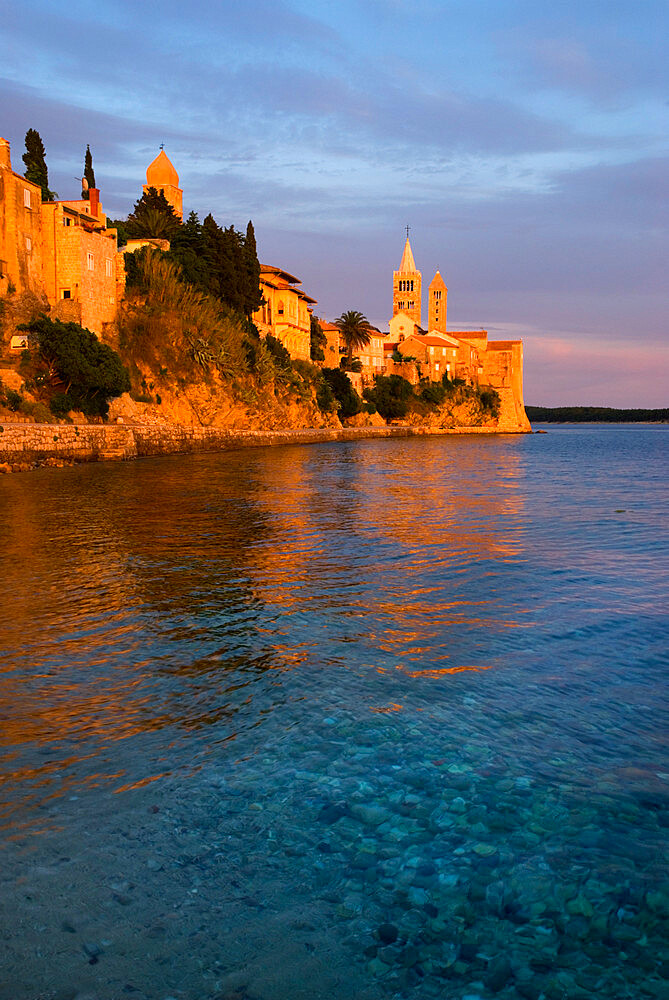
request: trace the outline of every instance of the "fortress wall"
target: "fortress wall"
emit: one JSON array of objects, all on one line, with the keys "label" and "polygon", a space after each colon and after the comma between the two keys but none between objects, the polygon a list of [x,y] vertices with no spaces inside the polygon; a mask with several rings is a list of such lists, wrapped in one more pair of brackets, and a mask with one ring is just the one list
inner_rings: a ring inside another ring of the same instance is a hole
[{"label": "fortress wall", "polygon": [[223,429],[202,427],[183,427],[175,425],[78,425],[68,424],[0,423],[0,472],[19,471],[40,464],[56,465],[83,462],[133,459],[138,457],[291,444],[303,444],[371,438],[396,438],[427,435],[513,433],[522,429],[508,419],[501,428],[471,427],[447,429],[401,426],[333,428],[307,428],[302,430],[250,431],[227,431]]}]

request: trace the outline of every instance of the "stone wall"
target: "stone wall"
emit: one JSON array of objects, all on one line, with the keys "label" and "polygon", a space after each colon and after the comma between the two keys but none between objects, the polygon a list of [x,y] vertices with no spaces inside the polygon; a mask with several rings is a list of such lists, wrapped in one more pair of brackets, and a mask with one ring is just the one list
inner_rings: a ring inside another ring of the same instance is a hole
[{"label": "stone wall", "polygon": [[447,429],[406,426],[324,428],[307,428],[300,430],[231,431],[218,428],[198,427],[184,427],[176,425],[88,425],[0,422],[0,471],[22,470],[36,465],[113,460],[126,460],[146,456],[291,444],[304,444],[335,441],[349,441],[364,438],[395,438],[439,434],[498,433],[496,428],[471,427]]},{"label": "stone wall", "polygon": [[27,292],[42,293],[42,265],[41,188],[12,171],[9,144],[6,140],[0,138],[0,262],[0,295],[6,294],[10,284],[20,293]]},{"label": "stone wall", "polygon": [[[67,321],[71,319],[99,335],[103,330],[105,324],[113,322],[116,314],[116,238],[112,231],[87,231],[77,214],[67,213],[61,203],[46,204],[42,207],[44,240],[43,259],[45,288],[52,307],[52,316]],[[73,224],[64,225],[65,218]],[[62,298],[67,289],[68,299]]]}]

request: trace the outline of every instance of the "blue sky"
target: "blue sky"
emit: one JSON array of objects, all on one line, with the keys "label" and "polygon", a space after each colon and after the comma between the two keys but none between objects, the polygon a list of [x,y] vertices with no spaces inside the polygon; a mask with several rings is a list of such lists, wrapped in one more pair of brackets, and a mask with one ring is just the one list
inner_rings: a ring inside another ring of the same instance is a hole
[{"label": "blue sky", "polygon": [[25,131],[36,127],[46,144],[51,186],[63,197],[76,197],[86,143],[90,143],[104,208],[112,218],[126,215],[141,192],[146,168],[162,141],[180,175],[185,207],[242,229],[253,218],[261,259],[300,275],[320,314],[330,320],[346,309],[358,309],[384,329],[390,316],[392,270],[399,265],[406,223],[426,287],[438,267],[449,287],[449,327],[486,327],[493,338],[523,337],[525,345],[525,401],[537,404],[667,405],[667,174],[669,9],[665,0],[338,0],[274,0],[163,2],[0,0],[0,134],[12,141],[14,169],[20,170]]}]

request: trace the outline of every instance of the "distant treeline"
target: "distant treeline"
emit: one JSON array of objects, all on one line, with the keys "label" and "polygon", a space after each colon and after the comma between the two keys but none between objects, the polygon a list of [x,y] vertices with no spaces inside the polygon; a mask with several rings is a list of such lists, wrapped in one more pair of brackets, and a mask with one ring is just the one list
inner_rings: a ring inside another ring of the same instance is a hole
[{"label": "distant treeline", "polygon": [[525,406],[528,419],[532,422],[584,422],[589,423],[596,422],[619,423],[644,422],[669,422],[669,408],[655,409],[623,409],[589,406],[539,407],[534,406]]}]

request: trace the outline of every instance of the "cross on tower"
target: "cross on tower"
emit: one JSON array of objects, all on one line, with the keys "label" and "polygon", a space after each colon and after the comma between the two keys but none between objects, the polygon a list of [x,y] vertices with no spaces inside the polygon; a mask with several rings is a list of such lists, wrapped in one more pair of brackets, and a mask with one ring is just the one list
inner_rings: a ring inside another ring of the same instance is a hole
[{"label": "cross on tower", "polygon": [[161,143],[160,145],[160,149],[163,150],[164,148],[164,143]]},{"label": "cross on tower", "polygon": [[407,240],[409,237],[410,227],[408,224],[406,227],[407,236]]}]

